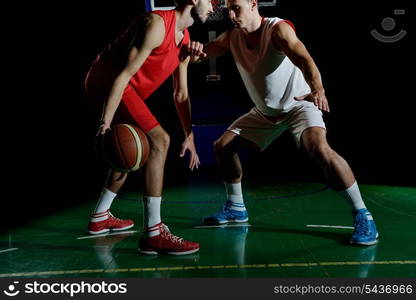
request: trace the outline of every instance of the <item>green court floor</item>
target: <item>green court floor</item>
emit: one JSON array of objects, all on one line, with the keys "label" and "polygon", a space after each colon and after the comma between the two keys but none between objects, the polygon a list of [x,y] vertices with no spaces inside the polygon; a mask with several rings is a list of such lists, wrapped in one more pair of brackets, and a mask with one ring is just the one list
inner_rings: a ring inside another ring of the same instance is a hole
[{"label": "green court floor", "polygon": [[162,218],[174,234],[199,242],[201,246],[199,253],[183,257],[161,256],[144,256],[137,253],[142,217],[142,205],[140,201],[140,191],[126,191],[120,194],[113,204],[112,211],[117,217],[134,219],[137,223],[128,233],[93,237],[87,235],[86,228],[90,210],[95,206],[95,198],[83,204],[40,219],[24,227],[11,229],[0,237],[0,277],[141,277],[150,278],[183,277],[416,277],[416,189],[407,187],[360,185],[363,196],[376,221],[380,235],[380,242],[376,245],[368,247],[349,246],[348,241],[351,233],[352,220],[350,208],[335,192],[318,183],[296,183],[278,182],[264,185],[245,183],[244,191],[250,219],[248,224],[241,224],[237,227],[204,227],[201,223],[202,217],[216,211],[222,204],[224,197],[223,187],[220,182],[210,184],[194,182],[184,186],[170,187],[165,189],[162,211]]}]

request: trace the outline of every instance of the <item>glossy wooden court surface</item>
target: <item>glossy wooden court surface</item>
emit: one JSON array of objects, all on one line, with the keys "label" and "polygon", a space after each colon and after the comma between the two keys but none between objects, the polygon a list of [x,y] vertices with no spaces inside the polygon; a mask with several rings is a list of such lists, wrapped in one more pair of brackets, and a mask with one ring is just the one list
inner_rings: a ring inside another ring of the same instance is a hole
[{"label": "glossy wooden court surface", "polygon": [[349,246],[348,241],[352,231],[352,220],[350,208],[335,192],[318,183],[288,183],[278,182],[262,185],[245,183],[244,192],[250,219],[249,223],[230,226],[207,227],[201,224],[202,217],[213,213],[221,206],[224,199],[223,187],[220,182],[213,183],[191,182],[187,186],[166,187],[161,217],[174,234],[201,243],[200,253],[184,256],[144,256],[137,253],[138,238],[140,234],[142,217],[142,204],[138,201],[141,192],[136,190],[124,191],[114,202],[111,212],[118,217],[135,219],[136,225],[126,233],[89,236],[85,230],[90,211],[95,204],[95,198],[82,205],[56,213],[19,228],[13,228],[0,236],[0,277],[147,277],[151,278],[180,277],[416,277],[416,271],[416,189],[407,187],[360,185],[364,198],[376,221],[381,238],[377,245],[366,247]]}]

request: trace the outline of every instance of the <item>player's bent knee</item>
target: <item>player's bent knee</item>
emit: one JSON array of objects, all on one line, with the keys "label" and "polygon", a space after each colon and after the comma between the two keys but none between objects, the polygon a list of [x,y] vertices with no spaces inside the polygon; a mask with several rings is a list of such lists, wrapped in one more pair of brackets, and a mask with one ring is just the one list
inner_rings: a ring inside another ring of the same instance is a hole
[{"label": "player's bent knee", "polygon": [[315,159],[320,160],[327,160],[331,158],[335,153],[327,143],[314,143],[308,146],[307,149],[308,153]]},{"label": "player's bent knee", "polygon": [[234,133],[230,131],[226,131],[223,135],[214,142],[214,151],[218,154],[225,152],[233,152],[236,145],[236,140],[237,134]]},{"label": "player's bent knee", "polygon": [[214,149],[214,151],[218,154],[224,153],[227,149],[227,147],[229,143],[225,142],[224,140],[220,138],[221,139],[216,140],[213,145]]},{"label": "player's bent knee", "polygon": [[221,152],[221,151],[223,147],[221,144],[220,140],[216,140],[215,142],[214,140],[213,147],[215,152],[217,153]]},{"label": "player's bent knee", "polygon": [[127,177],[127,173],[123,173],[113,169],[111,169],[110,172],[111,172],[110,176],[110,180],[118,182],[121,181],[125,180]]},{"label": "player's bent knee", "polygon": [[151,145],[151,152],[152,150],[155,151],[165,152],[168,150],[170,143],[170,136],[166,133],[159,133],[161,134],[154,135],[150,137]]}]

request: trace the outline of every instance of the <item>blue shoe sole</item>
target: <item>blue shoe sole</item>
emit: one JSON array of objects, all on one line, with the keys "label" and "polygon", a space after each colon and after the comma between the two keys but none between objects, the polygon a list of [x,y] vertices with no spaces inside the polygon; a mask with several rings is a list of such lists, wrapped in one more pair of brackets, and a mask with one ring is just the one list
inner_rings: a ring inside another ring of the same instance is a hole
[{"label": "blue shoe sole", "polygon": [[377,232],[376,239],[372,241],[364,242],[354,241],[350,240],[350,244],[353,245],[364,246],[368,246],[373,245],[378,243],[379,234]]},{"label": "blue shoe sole", "polygon": [[243,223],[248,222],[248,218],[244,218],[246,219],[242,219],[224,220],[205,220],[204,218],[204,224],[211,225],[221,225],[231,223]]}]

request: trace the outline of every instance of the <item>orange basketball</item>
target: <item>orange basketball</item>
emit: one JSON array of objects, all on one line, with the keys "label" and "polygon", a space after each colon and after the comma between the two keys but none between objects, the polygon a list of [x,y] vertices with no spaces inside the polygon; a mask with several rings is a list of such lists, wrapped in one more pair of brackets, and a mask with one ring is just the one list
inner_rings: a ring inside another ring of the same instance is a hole
[{"label": "orange basketball", "polygon": [[136,126],[128,124],[118,124],[111,127],[111,130],[107,131],[102,138],[101,141],[102,152],[105,159],[112,169],[120,172],[127,173],[136,171],[144,165],[149,155],[149,142],[144,132]]}]

